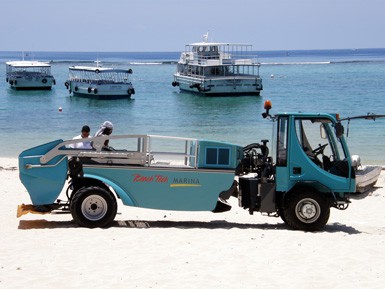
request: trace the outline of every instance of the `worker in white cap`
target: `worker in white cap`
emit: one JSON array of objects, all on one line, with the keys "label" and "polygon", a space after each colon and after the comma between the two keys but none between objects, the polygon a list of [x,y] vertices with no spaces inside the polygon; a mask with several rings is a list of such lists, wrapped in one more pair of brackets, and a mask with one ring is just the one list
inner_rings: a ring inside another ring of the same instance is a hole
[{"label": "worker in white cap", "polygon": [[[100,127],[100,129],[95,133],[94,137],[100,136],[104,136],[109,135],[111,134],[113,130],[113,126],[112,122],[108,121],[105,121]],[[104,148],[107,149],[109,148],[108,143],[109,145],[109,140],[106,140],[104,143]]]}]

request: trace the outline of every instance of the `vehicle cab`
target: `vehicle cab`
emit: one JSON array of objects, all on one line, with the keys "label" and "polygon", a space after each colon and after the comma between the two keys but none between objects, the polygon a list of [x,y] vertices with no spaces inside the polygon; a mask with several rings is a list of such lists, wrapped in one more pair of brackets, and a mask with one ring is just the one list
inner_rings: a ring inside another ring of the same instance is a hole
[{"label": "vehicle cab", "polygon": [[277,120],[276,125],[277,133],[276,148],[276,167],[277,191],[288,192],[301,182],[311,183],[319,192],[333,192],[339,194],[342,198],[344,192],[355,192],[355,175],[352,166],[349,151],[343,133],[343,127],[338,121],[338,115],[334,114],[286,113],[275,115]]}]

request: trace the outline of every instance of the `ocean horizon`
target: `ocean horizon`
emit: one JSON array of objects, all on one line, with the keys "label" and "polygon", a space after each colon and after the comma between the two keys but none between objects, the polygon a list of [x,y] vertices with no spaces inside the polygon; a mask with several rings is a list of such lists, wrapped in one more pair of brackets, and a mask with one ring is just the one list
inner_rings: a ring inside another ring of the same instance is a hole
[{"label": "ocean horizon", "polygon": [[[260,96],[226,97],[205,97],[181,92],[171,84],[180,52],[30,52],[23,57],[27,60],[49,61],[57,84],[49,91],[14,91],[5,80],[5,62],[10,61],[21,60],[23,54],[19,51],[0,51],[0,80],[0,124],[3,134],[0,143],[0,157],[17,157],[20,152],[28,148],[57,139],[69,139],[78,134],[81,127],[87,123],[91,128],[91,133],[95,132],[103,121],[110,120],[115,124],[114,134],[155,134],[220,140],[245,145],[265,139],[272,140],[272,127],[269,121],[262,119],[263,105],[264,100],[269,99],[273,104],[272,112],[299,111],[339,113],[343,118],[370,113],[385,114],[385,48],[370,48],[364,49],[287,50],[277,51],[255,51],[261,66],[260,71],[264,88]],[[67,79],[69,66],[84,63],[92,63],[99,59],[103,65],[124,68],[131,68],[134,72],[131,79],[136,92],[131,100],[91,100],[71,96],[63,84]],[[385,139],[384,118],[375,121],[359,120],[350,122],[348,141],[351,153],[360,155],[363,163],[385,165]]]},{"label": "ocean horizon", "polygon": [[[97,59],[101,59],[105,62],[116,62],[130,60],[138,60],[149,61],[153,60],[162,61],[178,61],[181,51],[145,52],[105,52],[91,51],[87,52],[81,51],[78,52],[74,51],[69,52],[61,51],[19,51],[0,51],[0,62],[21,60],[23,56],[27,60],[35,60],[53,62],[66,62],[79,61],[92,62]],[[277,50],[251,51],[250,54],[255,55],[262,60],[264,59],[269,60],[272,58],[276,60],[282,58],[288,60],[288,62],[295,62],[295,58],[311,57],[313,61],[317,62],[317,59],[326,59],[332,62],[337,62],[346,60],[350,58],[348,61],[385,61],[383,58],[384,56],[385,48],[367,48],[351,49],[347,48],[345,49],[322,49],[300,50]]]}]

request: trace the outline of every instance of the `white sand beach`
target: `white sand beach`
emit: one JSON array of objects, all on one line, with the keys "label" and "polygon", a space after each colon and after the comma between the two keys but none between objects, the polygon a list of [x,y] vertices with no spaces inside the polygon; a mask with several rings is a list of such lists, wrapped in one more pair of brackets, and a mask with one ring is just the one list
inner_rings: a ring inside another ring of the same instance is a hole
[{"label": "white sand beach", "polygon": [[333,209],[328,223],[323,231],[312,233],[292,230],[283,223],[280,218],[262,216],[259,212],[252,215],[238,206],[235,197],[231,200],[233,207],[231,211],[222,214],[160,211],[131,208],[119,203],[118,214],[111,228],[105,229],[90,229],[78,227],[73,221],[70,214],[57,214],[43,215],[29,214],[16,219],[17,204],[30,204],[29,196],[18,178],[17,159],[0,158],[1,198],[3,204],[1,212],[0,257],[0,288],[48,288],[252,288],[384,288],[385,281],[385,170],[381,175],[374,189],[368,193],[353,196],[349,208],[344,211]]}]

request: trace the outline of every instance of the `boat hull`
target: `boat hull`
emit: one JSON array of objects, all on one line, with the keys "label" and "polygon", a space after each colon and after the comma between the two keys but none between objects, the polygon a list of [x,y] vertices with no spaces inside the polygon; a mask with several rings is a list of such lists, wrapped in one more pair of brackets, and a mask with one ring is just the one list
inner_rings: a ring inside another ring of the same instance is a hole
[{"label": "boat hull", "polygon": [[373,188],[377,181],[380,175],[382,168],[381,166],[366,166],[356,171],[356,192],[359,193],[363,193]]},{"label": "boat hull", "polygon": [[185,91],[210,96],[224,96],[259,95],[262,88],[262,79],[254,77],[246,78],[248,77],[236,78],[227,77],[225,78],[208,78],[202,79],[180,76],[174,76],[174,83],[179,87],[181,91]]},{"label": "boat hull", "polygon": [[41,76],[39,77],[20,77],[12,78],[8,79],[8,84],[9,82],[11,88],[17,90],[51,90],[53,85],[55,84],[55,79],[51,76]]},{"label": "boat hull", "polygon": [[131,98],[132,94],[135,94],[135,91],[131,84],[94,84],[78,82],[70,81],[69,86],[70,93],[72,92],[74,96],[86,98],[97,99],[127,99]]}]

